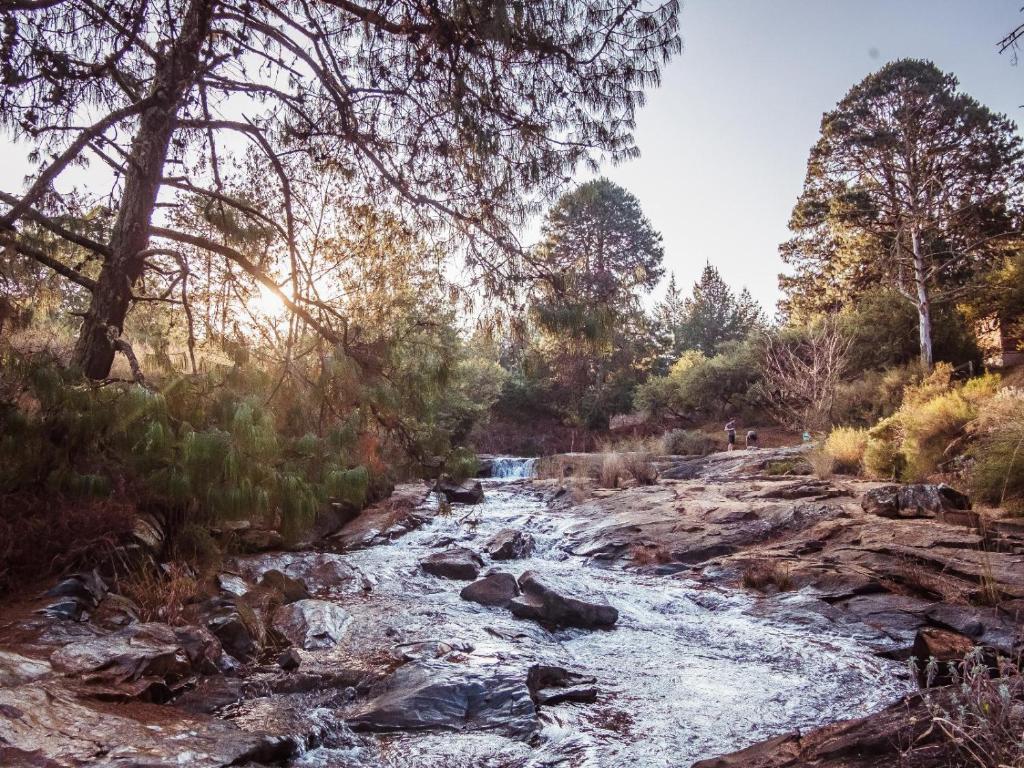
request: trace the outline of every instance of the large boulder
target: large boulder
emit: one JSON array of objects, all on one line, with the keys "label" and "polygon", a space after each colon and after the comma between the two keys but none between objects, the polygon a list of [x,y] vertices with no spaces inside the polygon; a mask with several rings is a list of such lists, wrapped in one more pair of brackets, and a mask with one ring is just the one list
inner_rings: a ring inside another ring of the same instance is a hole
[{"label": "large boulder", "polygon": [[404,665],[371,689],[370,699],[346,719],[354,730],[385,732],[411,730],[492,731],[516,738],[528,738],[539,727],[536,710],[522,674],[493,667],[480,667],[436,661],[418,661]]},{"label": "large boulder", "polygon": [[453,547],[446,550],[429,555],[420,562],[424,571],[433,575],[445,578],[470,581],[477,578],[483,563],[482,559],[473,551],[464,547]]},{"label": "large boulder", "polygon": [[508,607],[514,615],[554,625],[584,628],[611,628],[618,620],[618,610],[606,602],[591,602],[564,595],[540,581],[539,577],[532,571],[527,571],[519,579],[518,583],[524,595],[510,600]]},{"label": "large boulder", "polygon": [[128,698],[137,697],[160,701],[182,687],[195,675],[216,671],[216,663],[221,653],[220,643],[209,632],[197,627],[173,628],[161,623],[139,623],[115,633],[72,642],[56,650],[51,656],[51,664],[56,671],[79,678],[104,690],[107,695]]},{"label": "large boulder", "polygon": [[503,607],[508,605],[511,600],[520,595],[520,590],[516,579],[512,574],[500,572],[492,572],[462,589],[460,595],[463,599],[479,603],[483,605]]},{"label": "large boulder", "polygon": [[962,513],[971,510],[971,500],[964,494],[945,484],[915,484],[903,485],[891,484],[867,491],[862,498],[862,507],[867,513],[893,519],[904,518],[930,518],[943,517],[949,513]]},{"label": "large boulder", "polygon": [[543,665],[535,665],[529,668],[527,679],[527,686],[536,705],[554,705],[567,702],[582,703],[591,703],[597,700],[598,690],[595,686],[596,678],[585,676],[557,666]]},{"label": "large boulder", "polygon": [[351,615],[338,605],[327,601],[311,599],[305,599],[281,606],[275,613],[273,619],[273,627],[294,644],[306,650],[330,648],[342,641],[348,632],[352,619]]},{"label": "large boulder", "polygon": [[86,620],[108,593],[107,585],[96,571],[71,574],[46,592],[47,597],[56,598],[40,612],[52,618],[80,621]]},{"label": "large boulder", "polygon": [[529,556],[533,551],[535,544],[534,538],[530,534],[514,529],[508,528],[500,531],[489,541],[487,551],[491,558],[495,560],[502,560],[517,559]]},{"label": "large boulder", "polygon": [[440,480],[434,486],[433,490],[437,493],[444,495],[447,500],[452,503],[471,504],[478,504],[484,502],[484,496],[482,485],[479,481],[474,482],[468,485],[458,484],[444,480]]}]

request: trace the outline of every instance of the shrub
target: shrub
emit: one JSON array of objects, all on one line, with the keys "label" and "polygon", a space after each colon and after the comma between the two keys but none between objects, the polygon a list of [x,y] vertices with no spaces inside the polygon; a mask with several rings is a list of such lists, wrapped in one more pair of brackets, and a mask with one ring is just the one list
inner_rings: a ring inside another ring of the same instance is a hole
[{"label": "shrub", "polygon": [[1004,507],[1015,513],[1024,513],[1024,389],[1007,387],[981,406],[974,431],[977,439],[969,452],[974,462],[970,474],[970,483],[972,491],[977,498],[987,503]]},{"label": "shrub", "polygon": [[469,478],[475,477],[480,469],[480,465],[476,453],[466,448],[460,447],[452,451],[445,460],[445,471],[453,481],[460,483]]},{"label": "shrub", "polygon": [[717,451],[718,447],[715,438],[708,434],[697,430],[674,429],[665,433],[662,437],[662,453],[669,455],[696,455],[703,456]]},{"label": "shrub", "polygon": [[882,420],[868,431],[862,462],[867,475],[877,479],[896,479],[901,475],[905,462],[899,448],[899,421],[897,417],[893,416]]},{"label": "shrub", "polygon": [[599,476],[599,482],[602,488],[618,488],[620,481],[626,474],[626,466],[622,455],[617,453],[607,453],[603,458]]},{"label": "shrub", "polygon": [[787,591],[793,589],[794,584],[788,566],[776,560],[760,560],[748,564],[743,573],[742,582],[744,587],[764,592],[769,587],[774,587],[780,591]]},{"label": "shrub", "polygon": [[868,431],[864,429],[845,427],[837,427],[830,433],[824,444],[824,452],[833,458],[836,471],[845,473],[856,474],[860,472],[868,439]]},{"label": "shrub", "polygon": [[921,692],[933,725],[942,735],[951,754],[956,756],[955,765],[976,768],[1017,768],[1024,764],[1024,677],[1017,665],[1003,658],[997,659],[994,670],[987,665],[982,648],[975,648],[960,662],[949,663],[952,684],[947,688],[931,689],[931,683],[941,671],[936,660],[910,660],[913,670],[918,663],[924,663],[929,686]]},{"label": "shrub", "polygon": [[668,549],[662,545],[648,544],[635,544],[630,547],[630,557],[634,563],[641,566],[663,564],[671,562],[673,559]]},{"label": "shrub", "polygon": [[645,453],[634,452],[632,453],[623,454],[623,465],[626,471],[634,480],[639,485],[652,485],[656,482],[658,475],[657,469],[652,462],[650,456]]},{"label": "shrub", "polygon": [[828,479],[832,477],[835,469],[835,459],[825,450],[821,448],[816,448],[807,452],[805,457],[813,472],[819,479]]}]

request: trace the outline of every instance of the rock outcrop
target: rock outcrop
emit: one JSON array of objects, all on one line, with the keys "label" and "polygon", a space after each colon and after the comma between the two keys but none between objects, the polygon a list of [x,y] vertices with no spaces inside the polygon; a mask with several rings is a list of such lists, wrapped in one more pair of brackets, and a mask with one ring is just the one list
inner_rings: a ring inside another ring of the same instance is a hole
[{"label": "rock outcrop", "polygon": [[483,565],[482,559],[473,551],[464,547],[454,547],[432,554],[421,560],[421,566],[425,572],[444,578],[470,581],[476,579]]},{"label": "rock outcrop", "polygon": [[887,518],[940,518],[949,513],[964,513],[971,509],[970,499],[964,494],[945,484],[920,484],[900,485],[892,484],[869,490],[862,497],[862,507],[865,512]]},{"label": "rock outcrop", "polygon": [[534,538],[528,533],[515,529],[508,528],[498,532],[487,545],[487,551],[490,557],[495,560],[507,560],[527,557],[532,553],[535,546]]},{"label": "rock outcrop", "polygon": [[514,615],[560,627],[575,627],[588,629],[613,627],[618,619],[618,610],[606,602],[591,602],[564,595],[542,582],[539,576],[530,570],[520,576],[518,582],[523,594],[511,600],[507,605]]},{"label": "rock outcrop", "polygon": [[273,615],[273,627],[295,645],[307,650],[330,648],[335,646],[345,638],[352,620],[351,615],[337,604],[321,600],[306,599],[280,606]]}]

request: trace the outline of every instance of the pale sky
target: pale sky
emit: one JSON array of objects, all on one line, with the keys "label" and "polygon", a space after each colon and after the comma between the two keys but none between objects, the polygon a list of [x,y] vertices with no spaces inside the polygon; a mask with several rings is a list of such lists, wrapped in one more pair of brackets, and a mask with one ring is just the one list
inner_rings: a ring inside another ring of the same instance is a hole
[{"label": "pale sky", "polygon": [[[801,189],[809,149],[816,140],[821,116],[857,82],[889,60],[905,57],[927,58],[959,77],[963,89],[983,103],[1017,121],[1024,121],[1024,60],[1014,67],[1011,55],[998,55],[996,42],[1024,18],[1020,11],[1023,0],[683,0],[680,25],[685,49],[667,68],[661,89],[650,91],[635,134],[643,156],[625,165],[605,169],[605,174],[635,194],[657,229],[663,232],[667,265],[687,291],[707,260],[716,265],[735,289],[745,285],[772,315],[777,298],[778,244],[787,238],[788,215]],[[0,135],[0,188],[16,191],[27,168],[24,151]]]},{"label": "pale sky", "polygon": [[832,108],[855,83],[890,60],[909,57],[929,59],[959,78],[963,90],[991,108],[1024,123],[1024,59],[1015,67],[1009,54],[999,55],[995,43],[1022,20],[1022,0],[683,0],[680,25],[685,49],[667,68],[661,89],[650,92],[635,134],[643,157],[624,166],[608,169],[605,174],[635,194],[652,222],[664,235],[666,264],[687,291],[707,260],[716,265],[733,287],[747,286],[772,315],[777,297],[778,244],[787,238],[787,220],[802,186],[809,149],[816,140],[822,113]]}]

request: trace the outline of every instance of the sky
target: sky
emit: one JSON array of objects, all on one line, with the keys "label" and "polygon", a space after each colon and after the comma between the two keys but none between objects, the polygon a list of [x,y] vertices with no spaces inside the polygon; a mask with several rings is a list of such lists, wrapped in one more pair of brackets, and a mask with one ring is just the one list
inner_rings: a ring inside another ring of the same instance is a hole
[{"label": "sky", "polygon": [[783,268],[776,247],[788,237],[787,220],[802,186],[809,150],[816,140],[822,114],[832,108],[854,84],[889,61],[901,58],[925,58],[958,77],[964,91],[993,109],[1024,123],[1024,50],[1016,67],[1009,54],[999,55],[996,42],[1024,18],[1021,0],[684,0],[680,18],[683,51],[666,69],[661,88],[648,94],[647,104],[639,116],[636,137],[642,156],[627,164],[606,169],[603,174],[633,192],[664,239],[666,269],[673,272],[686,291],[709,260],[737,290],[745,285],[772,315],[778,295],[777,275]]},{"label": "sky", "polygon": [[[856,83],[888,61],[905,57],[926,58],[959,77],[962,89],[990,107],[1024,123],[1024,55],[1016,67],[1010,54],[999,55],[996,43],[1021,20],[1023,0],[683,0],[680,22],[684,50],[666,68],[661,88],[649,92],[646,105],[639,114],[636,136],[641,158],[602,172],[638,197],[646,214],[664,237],[666,267],[687,291],[707,261],[716,265],[733,288],[747,287],[772,315],[778,297],[777,276],[783,268],[776,247],[788,237],[786,223],[802,185],[809,150],[817,138],[821,117]],[[0,189],[16,190],[28,168],[24,151],[0,135]]]}]

